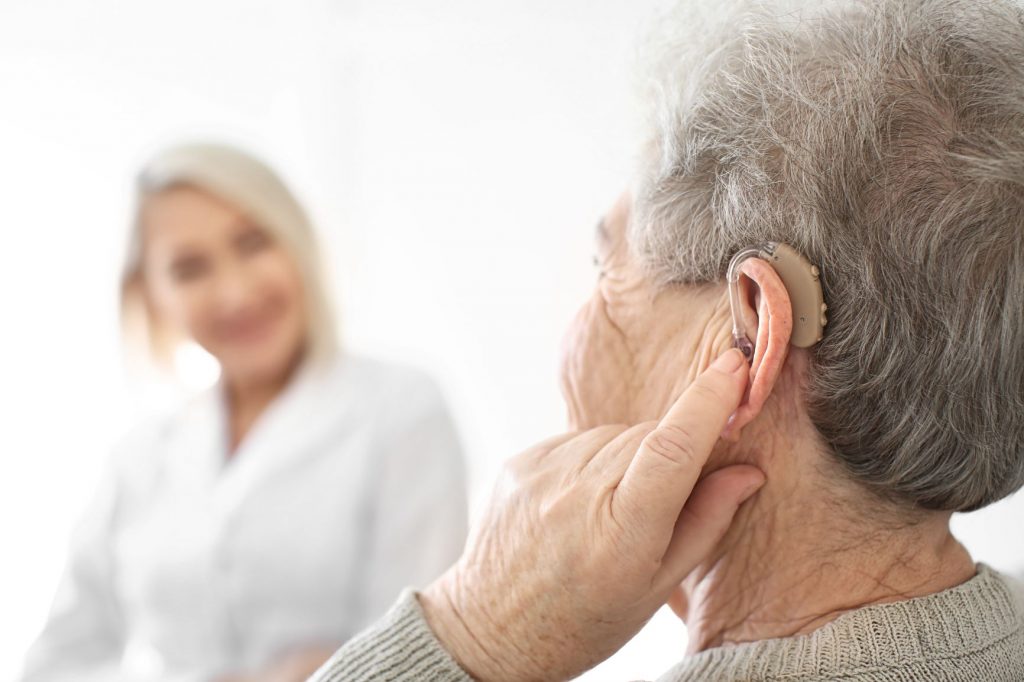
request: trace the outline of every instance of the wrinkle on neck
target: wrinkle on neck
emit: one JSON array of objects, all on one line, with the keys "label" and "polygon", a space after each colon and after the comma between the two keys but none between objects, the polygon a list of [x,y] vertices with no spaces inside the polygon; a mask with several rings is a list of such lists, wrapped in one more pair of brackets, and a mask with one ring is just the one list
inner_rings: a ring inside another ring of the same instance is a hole
[{"label": "wrinkle on neck", "polygon": [[758,465],[767,475],[767,484],[741,509],[718,549],[687,577],[675,602],[689,632],[688,654],[714,647],[810,633],[851,610],[874,604],[898,601],[942,591],[970,579],[975,573],[974,561],[948,530],[949,514],[938,512],[903,513],[889,508],[847,478],[809,435],[807,419],[774,397],[764,411],[745,431],[741,440],[719,456],[719,466],[742,461]]}]

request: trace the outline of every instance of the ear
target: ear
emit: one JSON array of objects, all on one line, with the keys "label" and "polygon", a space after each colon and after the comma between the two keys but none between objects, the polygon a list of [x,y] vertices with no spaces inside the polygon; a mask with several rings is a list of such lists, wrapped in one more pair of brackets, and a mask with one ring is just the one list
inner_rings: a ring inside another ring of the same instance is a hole
[{"label": "ear", "polygon": [[722,436],[727,441],[738,442],[742,428],[758,416],[777,382],[788,354],[793,324],[792,308],[789,295],[778,273],[765,260],[750,258],[740,265],[740,307],[748,335],[756,329],[755,344],[747,392],[737,411],[732,415]]}]

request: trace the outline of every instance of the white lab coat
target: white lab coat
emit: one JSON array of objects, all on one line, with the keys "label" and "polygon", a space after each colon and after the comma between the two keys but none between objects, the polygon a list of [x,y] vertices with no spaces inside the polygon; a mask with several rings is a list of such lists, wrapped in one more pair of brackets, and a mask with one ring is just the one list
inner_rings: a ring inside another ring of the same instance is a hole
[{"label": "white lab coat", "polygon": [[234,456],[226,459],[227,430],[221,388],[216,386],[172,416],[138,430],[119,446],[98,496],[75,533],[69,561],[46,626],[27,655],[24,682],[62,680],[119,682],[208,680],[222,673],[258,669],[289,650],[314,645],[339,645],[387,609],[404,585],[425,585],[459,556],[466,532],[465,476],[461,452],[448,411],[434,383],[419,372],[345,355],[325,371],[302,370],[253,427]]}]

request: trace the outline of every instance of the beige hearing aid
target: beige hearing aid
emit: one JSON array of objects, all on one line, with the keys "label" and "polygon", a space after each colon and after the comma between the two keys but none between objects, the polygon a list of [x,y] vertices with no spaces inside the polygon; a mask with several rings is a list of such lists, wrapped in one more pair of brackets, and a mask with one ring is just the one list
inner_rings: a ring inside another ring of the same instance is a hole
[{"label": "beige hearing aid", "polygon": [[752,343],[747,337],[744,323],[740,312],[739,265],[748,258],[759,257],[768,262],[778,274],[789,294],[793,316],[791,344],[798,347],[810,347],[822,339],[824,327],[827,323],[826,311],[827,307],[824,301],[819,269],[789,245],[778,242],[766,242],[762,245],[745,248],[734,255],[730,262],[727,274],[730,304],[732,311],[734,345],[742,351],[748,362],[752,361],[754,348]]}]

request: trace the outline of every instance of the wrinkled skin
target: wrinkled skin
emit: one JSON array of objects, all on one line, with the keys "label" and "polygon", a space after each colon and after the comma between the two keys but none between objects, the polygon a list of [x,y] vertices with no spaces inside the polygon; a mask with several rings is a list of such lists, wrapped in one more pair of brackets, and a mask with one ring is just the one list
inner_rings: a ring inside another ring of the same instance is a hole
[{"label": "wrinkled skin", "polygon": [[[970,557],[948,532],[949,514],[917,515],[911,523],[894,523],[868,494],[849,481],[830,459],[802,404],[809,351],[789,346],[793,314],[786,288],[770,265],[756,258],[742,264],[740,311],[756,346],[749,368],[743,363],[728,382],[708,366],[731,346],[731,316],[725,284],[656,287],[631,252],[625,237],[630,219],[630,199],[624,194],[604,218],[597,243],[599,274],[595,291],[570,326],[563,349],[562,384],[574,433],[543,443],[514,458],[459,562],[420,596],[428,621],[444,646],[466,670],[482,680],[565,679],[613,654],[666,600],[687,624],[690,653],[715,646],[809,633],[852,608],[928,594],[961,583],[975,573]],[[630,476],[635,467],[650,475]]]},{"label": "wrinkled skin", "polygon": [[727,351],[723,359],[735,361],[731,372],[707,367],[729,347],[729,312],[715,288],[658,290],[650,284],[624,244],[630,197],[623,195],[602,222],[597,243],[598,278],[595,291],[571,325],[564,344],[562,384],[574,432],[542,443],[511,460],[460,562],[420,596],[430,624],[463,667],[482,680],[561,679],[575,675],[607,657],[635,634],[726,530],[737,507],[763,483],[760,471],[742,463],[705,472],[707,460],[746,392],[749,370],[738,350]]},{"label": "wrinkled skin", "polygon": [[549,439],[510,460],[490,504],[459,562],[419,596],[430,626],[453,657],[476,678],[484,680],[569,679],[604,659],[630,639],[668,598],[673,589],[724,534],[737,507],[764,482],[757,468],[741,465],[721,469],[697,482],[708,453],[742,396],[747,372],[741,353],[732,349],[686,391],[663,420],[633,426],[611,425]]}]

